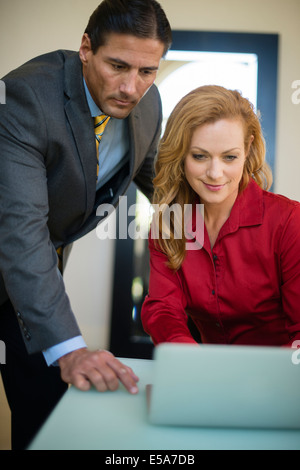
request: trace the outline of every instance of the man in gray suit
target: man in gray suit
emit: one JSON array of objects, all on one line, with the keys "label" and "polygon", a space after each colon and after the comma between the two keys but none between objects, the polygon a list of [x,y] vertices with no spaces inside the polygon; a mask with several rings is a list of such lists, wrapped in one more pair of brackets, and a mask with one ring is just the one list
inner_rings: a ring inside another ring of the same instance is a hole
[{"label": "man in gray suit", "polygon": [[[108,351],[89,351],[81,335],[66,293],[57,253],[64,260],[70,244],[95,228],[101,219],[96,216],[97,207],[105,202],[117,206],[120,195],[124,194],[132,179],[149,198],[152,191],[153,163],[157,150],[162,116],[160,98],[154,82],[161,58],[166,54],[171,42],[171,33],[168,21],[159,4],[154,0],[104,0],[94,12],[83,36],[79,53],[61,50],[35,58],[3,78],[6,88],[6,103],[0,109],[0,339],[6,343],[7,364],[1,366],[1,372],[12,415],[12,446],[16,449],[25,448],[70,383],[82,390],[87,390],[93,385],[98,391],[115,390],[120,380],[130,393],[137,393],[137,378],[132,370],[125,366]],[[94,131],[94,118],[99,115],[109,116],[101,142],[96,142]]]}]

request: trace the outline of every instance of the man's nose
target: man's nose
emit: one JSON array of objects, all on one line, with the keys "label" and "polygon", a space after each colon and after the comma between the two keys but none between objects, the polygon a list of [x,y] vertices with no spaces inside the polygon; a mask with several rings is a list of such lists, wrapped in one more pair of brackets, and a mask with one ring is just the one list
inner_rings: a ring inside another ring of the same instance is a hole
[{"label": "man's nose", "polygon": [[122,82],[120,87],[120,91],[125,94],[129,96],[132,96],[136,94],[138,77],[138,73],[136,71],[132,71],[128,73],[127,73]]}]

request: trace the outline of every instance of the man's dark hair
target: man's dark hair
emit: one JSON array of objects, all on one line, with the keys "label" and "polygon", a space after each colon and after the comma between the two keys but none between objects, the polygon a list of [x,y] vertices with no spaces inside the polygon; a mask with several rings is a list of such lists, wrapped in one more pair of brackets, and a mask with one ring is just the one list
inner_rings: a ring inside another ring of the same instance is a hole
[{"label": "man's dark hair", "polygon": [[155,0],[104,0],[97,8],[91,16],[85,32],[90,37],[92,50],[94,54],[100,46],[105,45],[107,37],[110,33],[127,34],[142,38],[148,38],[160,40],[164,45],[164,55],[166,54],[171,45],[172,39],[172,35],[170,25],[166,16],[159,3]]}]

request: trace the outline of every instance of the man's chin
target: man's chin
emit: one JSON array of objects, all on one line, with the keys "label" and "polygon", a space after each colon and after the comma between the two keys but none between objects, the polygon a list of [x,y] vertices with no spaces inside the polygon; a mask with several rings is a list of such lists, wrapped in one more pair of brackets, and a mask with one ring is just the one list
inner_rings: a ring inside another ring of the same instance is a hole
[{"label": "man's chin", "polygon": [[134,108],[136,106],[137,102],[129,102],[125,104],[123,101],[123,103],[113,99],[107,101],[107,105],[105,110],[100,107],[106,115],[107,114],[116,119],[125,119],[131,112]]},{"label": "man's chin", "polygon": [[125,119],[130,113],[132,111],[133,107],[128,108],[124,109],[117,109],[115,108],[111,109],[109,113],[106,113],[110,116],[116,119]]}]

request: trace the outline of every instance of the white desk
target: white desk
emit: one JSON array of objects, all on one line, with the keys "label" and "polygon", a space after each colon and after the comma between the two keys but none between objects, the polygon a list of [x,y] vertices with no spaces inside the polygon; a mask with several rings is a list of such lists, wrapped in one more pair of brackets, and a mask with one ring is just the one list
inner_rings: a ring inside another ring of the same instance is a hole
[{"label": "white desk", "polygon": [[180,450],[244,450],[248,449],[275,450],[287,449],[292,450],[300,450],[300,431],[284,430],[258,430],[224,429],[190,428],[154,426],[147,423],[147,413],[145,385],[151,383],[152,361],[135,359],[120,359],[131,367],[140,378],[139,386],[140,390],[138,395],[132,396],[122,387],[116,392],[99,393],[94,390],[87,392],[81,392],[73,387],[69,389],[29,448],[31,450]]}]

